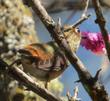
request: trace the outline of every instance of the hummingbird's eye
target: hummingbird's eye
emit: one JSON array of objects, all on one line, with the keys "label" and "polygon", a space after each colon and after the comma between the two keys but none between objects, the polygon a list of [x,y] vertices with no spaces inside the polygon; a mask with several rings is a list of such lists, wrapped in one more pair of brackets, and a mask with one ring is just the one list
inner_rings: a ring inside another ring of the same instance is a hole
[{"label": "hummingbird's eye", "polygon": [[78,28],[77,27],[75,31],[78,33],[80,33],[80,29]]}]

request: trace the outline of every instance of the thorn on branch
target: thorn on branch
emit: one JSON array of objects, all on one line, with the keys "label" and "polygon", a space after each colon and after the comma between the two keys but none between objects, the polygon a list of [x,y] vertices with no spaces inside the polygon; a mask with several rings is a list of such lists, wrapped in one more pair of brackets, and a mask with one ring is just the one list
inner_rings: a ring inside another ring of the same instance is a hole
[{"label": "thorn on branch", "polygon": [[81,79],[74,81],[74,83],[78,83],[81,82]]},{"label": "thorn on branch", "polygon": [[58,24],[60,27],[60,29],[62,25],[61,22],[61,18],[59,16],[58,20]]},{"label": "thorn on branch", "polygon": [[100,73],[102,69],[99,69],[96,73],[96,74],[94,78],[95,82],[97,82],[99,76],[99,72]]}]

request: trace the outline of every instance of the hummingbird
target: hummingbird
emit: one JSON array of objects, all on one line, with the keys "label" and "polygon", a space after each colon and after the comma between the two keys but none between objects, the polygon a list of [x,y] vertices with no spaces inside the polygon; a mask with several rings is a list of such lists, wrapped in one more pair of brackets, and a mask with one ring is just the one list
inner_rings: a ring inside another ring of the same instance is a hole
[{"label": "hummingbird", "polygon": [[[48,82],[49,82],[54,79],[61,75],[65,70],[68,66],[68,61],[65,55],[64,54],[64,53],[57,44],[56,42],[52,41],[45,43],[35,43],[28,45],[23,48],[18,50],[18,51],[20,55],[20,61],[23,67],[23,70],[36,78],[42,81],[44,81],[46,82],[45,86],[47,89]],[[73,52],[76,52],[79,46],[81,38],[81,34],[79,30],[80,29],[75,28],[71,28],[69,29],[66,27],[64,31],[64,36],[68,43],[70,47]]]}]

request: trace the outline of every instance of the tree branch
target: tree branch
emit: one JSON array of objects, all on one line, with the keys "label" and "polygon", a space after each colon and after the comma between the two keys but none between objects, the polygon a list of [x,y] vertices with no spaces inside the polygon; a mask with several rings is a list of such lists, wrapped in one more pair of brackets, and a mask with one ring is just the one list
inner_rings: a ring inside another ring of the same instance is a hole
[{"label": "tree branch", "polygon": [[[46,1],[48,0],[40,0],[43,5],[49,13],[58,13],[64,11],[70,11],[68,10],[74,11],[72,10],[76,11],[83,10],[83,9],[85,5],[84,1],[83,3],[84,0],[70,0],[72,1],[68,0],[53,0],[55,1],[51,0],[54,1],[51,3],[49,2],[50,0]],[[104,2],[104,0],[100,0],[101,4],[103,7],[107,7],[110,8],[110,5]],[[30,4],[25,0],[23,0],[26,5],[30,6]],[[89,8],[93,8],[93,6],[91,2],[90,1]]]},{"label": "tree branch", "polygon": [[[80,60],[76,55],[76,54],[71,51],[69,46],[65,39],[63,37],[63,39],[59,36],[64,34],[62,33],[64,32],[62,32],[60,27],[59,29],[57,25],[53,20],[48,14],[45,9],[41,4],[39,0],[30,0],[30,3],[32,8],[39,17],[43,23],[50,33],[50,34],[55,40],[62,49],[63,47],[63,51],[64,51],[66,56],[72,65],[76,70],[78,74],[81,81],[81,82],[85,88],[88,93],[91,97],[93,101],[109,101],[108,99],[108,95],[105,90],[103,86],[97,81],[97,84],[96,82],[89,72],[87,70],[83,64]],[[100,98],[99,96],[100,94]]]},{"label": "tree branch", "polygon": [[11,67],[5,62],[1,59],[0,60],[0,70],[5,71],[3,72],[8,74],[15,79],[22,83],[27,87],[28,87],[28,89],[33,91],[34,92],[48,101],[62,101],[62,100],[51,93],[46,89],[41,87],[42,86],[39,86],[37,82],[36,82],[30,77],[25,73],[23,71],[16,67]]},{"label": "tree branch", "polygon": [[110,45],[108,33],[106,27],[105,29],[106,22],[104,18],[102,13],[101,8],[99,1],[100,0],[92,0],[95,11],[97,18],[95,22],[99,25],[101,31],[104,41],[107,52],[107,54],[110,62]]}]

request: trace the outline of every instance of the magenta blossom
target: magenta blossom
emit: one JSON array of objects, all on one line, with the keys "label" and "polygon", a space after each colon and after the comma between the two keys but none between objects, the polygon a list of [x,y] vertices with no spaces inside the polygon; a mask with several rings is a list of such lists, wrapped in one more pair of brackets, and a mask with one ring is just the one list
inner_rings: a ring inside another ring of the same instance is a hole
[{"label": "magenta blossom", "polygon": [[106,54],[106,51],[104,41],[102,37],[102,34],[100,32],[98,33],[85,32],[81,32],[82,36],[81,45],[87,49],[88,50],[90,50],[94,53],[99,55],[104,54]]}]

